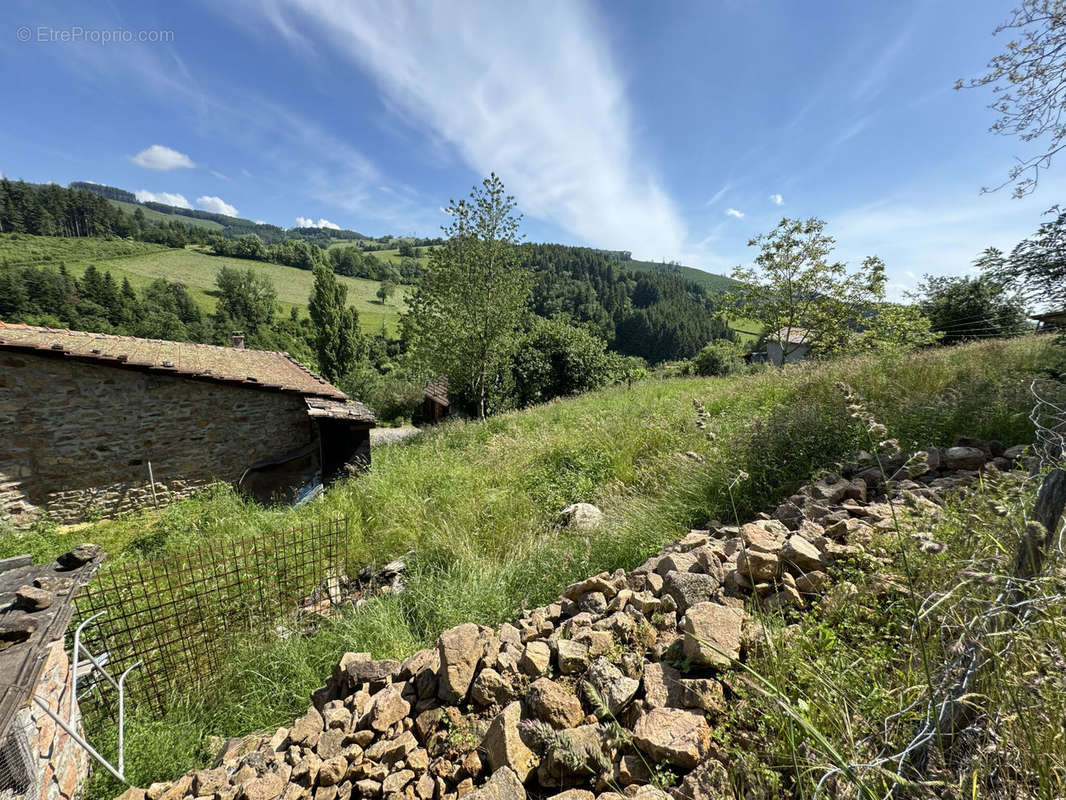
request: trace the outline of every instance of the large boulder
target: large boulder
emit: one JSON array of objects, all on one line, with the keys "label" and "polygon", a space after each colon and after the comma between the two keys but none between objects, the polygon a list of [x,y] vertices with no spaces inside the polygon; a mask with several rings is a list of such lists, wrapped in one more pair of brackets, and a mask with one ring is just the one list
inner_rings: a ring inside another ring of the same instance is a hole
[{"label": "large boulder", "polygon": [[593,530],[601,524],[604,516],[602,511],[594,505],[588,503],[580,502],[565,507],[560,514],[560,518],[563,524],[581,530]]},{"label": "large boulder", "polygon": [[506,706],[493,720],[481,744],[481,748],[486,754],[489,766],[493,771],[506,767],[514,771],[520,781],[524,782],[530,773],[538,765],[538,758],[521,739],[518,727],[521,717],[521,702],[515,701]]},{"label": "large boulder", "polygon": [[739,609],[710,602],[703,602],[689,608],[678,626],[684,634],[683,654],[696,664],[722,667],[727,666],[740,655],[741,632],[745,614]]},{"label": "large boulder", "polygon": [[668,761],[681,767],[691,769],[698,765],[708,746],[712,730],[701,712],[688,709],[656,708],[641,716],[633,728],[633,743],[643,752],[654,759]]},{"label": "large boulder", "polygon": [[448,630],[441,634],[437,643],[440,662],[438,697],[447,704],[458,704],[464,701],[480,661],[491,652],[494,661],[495,655],[492,649],[498,650],[498,644],[491,629],[482,627],[472,623],[466,623]]},{"label": "large boulder", "polygon": [[975,447],[958,446],[948,448],[944,453],[943,463],[946,468],[953,470],[979,470],[987,460],[987,454],[982,450]]}]

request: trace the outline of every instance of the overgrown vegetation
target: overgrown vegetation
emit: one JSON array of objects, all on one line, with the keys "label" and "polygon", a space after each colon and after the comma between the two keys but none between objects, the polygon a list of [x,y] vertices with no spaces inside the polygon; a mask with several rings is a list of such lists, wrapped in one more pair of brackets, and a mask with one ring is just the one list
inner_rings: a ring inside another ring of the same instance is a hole
[{"label": "overgrown vegetation", "polygon": [[[890,357],[868,357],[790,367],[782,371],[735,378],[652,381],[611,388],[472,423],[452,422],[412,443],[380,449],[370,474],[343,484],[300,510],[262,510],[221,489],[151,515],[143,513],[63,535],[42,531],[0,537],[4,553],[31,550],[40,558],[51,557],[75,541],[98,540],[118,559],[135,559],[291,526],[307,519],[349,517],[352,559],[358,563],[383,560],[412,550],[410,587],[401,595],[375,599],[309,638],[283,641],[269,637],[234,643],[227,672],[201,692],[185,692],[161,720],[132,709],[128,745],[130,779],[141,784],[177,774],[204,761],[207,734],[232,735],[287,723],[305,708],[308,696],[343,650],[370,650],[376,657],[401,656],[432,641],[441,630],[467,620],[491,624],[512,618],[521,606],[548,602],[566,583],[604,569],[633,566],[684,531],[709,519],[749,515],[772,504],[821,466],[865,444],[859,432],[840,422],[848,413],[834,383],[842,379],[857,389],[905,448],[950,441],[957,432],[1012,442],[1029,441],[1027,380],[1053,357],[1050,339],[1033,337]],[[580,499],[596,503],[607,512],[608,529],[592,538],[555,527],[557,511]],[[693,425],[692,400],[701,400],[713,441]],[[98,774],[91,795],[104,798],[118,788]],[[728,491],[739,469],[752,477]],[[703,462],[685,457],[688,449],[704,454]]]}]

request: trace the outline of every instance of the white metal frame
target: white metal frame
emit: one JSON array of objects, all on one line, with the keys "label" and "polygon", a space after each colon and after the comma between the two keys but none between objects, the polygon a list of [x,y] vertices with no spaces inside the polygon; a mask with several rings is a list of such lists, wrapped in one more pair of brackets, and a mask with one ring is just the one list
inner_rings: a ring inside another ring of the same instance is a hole
[{"label": "white metal frame", "polygon": [[[125,679],[131,671],[143,662],[139,661],[127,668],[116,681],[99,662],[97,658],[81,642],[81,634],[84,627],[90,622],[106,612],[100,612],[83,621],[74,631],[73,662],[71,666],[71,691],[67,720],[62,719],[40,696],[33,697],[37,704],[71,736],[74,741],[91,755],[115,777],[125,783],[124,770],[124,723],[125,719],[124,704],[125,697],[124,688]],[[116,768],[94,748],[77,732],[75,722],[75,710],[77,699],[78,672],[81,665],[80,659],[83,652],[92,668],[99,671],[118,691],[118,763]]]}]

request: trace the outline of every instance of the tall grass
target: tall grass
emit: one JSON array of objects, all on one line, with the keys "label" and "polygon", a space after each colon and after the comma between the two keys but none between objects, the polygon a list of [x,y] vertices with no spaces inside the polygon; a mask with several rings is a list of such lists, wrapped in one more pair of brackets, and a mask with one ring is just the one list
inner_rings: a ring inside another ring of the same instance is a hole
[{"label": "tall grass", "polygon": [[[0,551],[33,550],[40,558],[55,554],[74,540],[100,540],[115,558],[137,559],[193,547],[200,541],[239,537],[344,515],[349,518],[351,557],[358,563],[386,560],[412,550],[408,591],[376,600],[304,639],[280,641],[265,635],[230,644],[229,667],[213,686],[177,700],[164,720],[147,720],[134,709],[129,719],[127,764],[131,780],[142,785],[202,764],[206,734],[234,735],[288,723],[306,707],[308,695],[344,650],[368,650],[378,657],[404,655],[431,642],[442,629],[465,620],[494,624],[514,616],[520,608],[548,602],[569,582],[604,569],[634,566],[679,534],[712,518],[747,516],[777,502],[818,468],[866,445],[859,431],[846,424],[845,402],[833,384],[841,379],[856,388],[905,447],[948,443],[958,433],[1013,442],[1029,441],[1027,380],[1052,357],[1049,340],[1032,337],[1008,342],[992,342],[890,358],[869,357],[800,365],[748,377],[653,381],[601,391],[476,423],[451,422],[411,442],[376,450],[371,473],[333,488],[320,499],[298,510],[260,509],[221,489],[153,515],[138,515],[56,537],[50,530],[0,540]],[[596,503],[607,513],[607,526],[593,537],[556,526],[557,511],[576,500]],[[707,408],[713,442],[694,426],[693,398]],[[97,774],[90,795],[100,798],[120,788]],[[727,490],[740,469],[752,478]]]}]

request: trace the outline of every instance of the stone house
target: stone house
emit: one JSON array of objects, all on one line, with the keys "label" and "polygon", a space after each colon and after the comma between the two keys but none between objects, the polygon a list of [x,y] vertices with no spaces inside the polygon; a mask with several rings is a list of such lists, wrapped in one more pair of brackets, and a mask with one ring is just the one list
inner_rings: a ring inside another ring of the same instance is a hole
[{"label": "stone house", "polygon": [[283,353],[213,346],[0,323],[0,520],[27,521],[43,511],[59,522],[75,522],[89,515],[110,516],[148,503],[158,504],[191,494],[216,481],[232,482],[259,500],[291,500],[295,490],[319,477],[325,482],[344,473],[349,466],[367,467],[370,459],[369,431],[376,423],[371,411]]},{"label": "stone house", "polygon": [[780,366],[784,363],[789,363],[803,360],[808,357],[810,350],[809,333],[806,329],[793,327],[789,329],[783,328],[769,335],[766,341],[766,354],[769,361],[776,366]]}]

